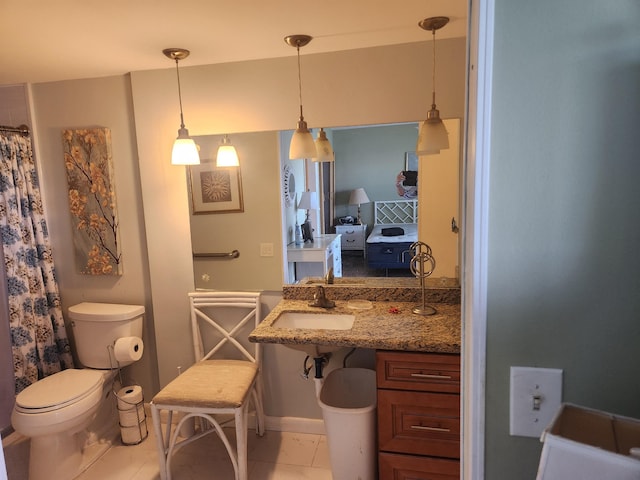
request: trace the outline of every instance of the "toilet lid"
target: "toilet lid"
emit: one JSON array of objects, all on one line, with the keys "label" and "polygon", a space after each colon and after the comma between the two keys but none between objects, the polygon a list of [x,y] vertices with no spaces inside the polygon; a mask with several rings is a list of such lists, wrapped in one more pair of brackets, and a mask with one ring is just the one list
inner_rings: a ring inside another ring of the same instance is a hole
[{"label": "toilet lid", "polygon": [[30,385],[17,395],[15,405],[27,409],[51,410],[63,407],[89,394],[96,388],[100,388],[103,382],[103,376],[101,371],[85,369],[68,369],[46,377]]}]

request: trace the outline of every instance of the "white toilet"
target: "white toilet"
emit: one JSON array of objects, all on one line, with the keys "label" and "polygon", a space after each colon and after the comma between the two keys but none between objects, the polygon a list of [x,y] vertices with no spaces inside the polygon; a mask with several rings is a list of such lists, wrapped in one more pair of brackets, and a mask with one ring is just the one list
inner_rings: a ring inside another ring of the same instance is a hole
[{"label": "white toilet", "polygon": [[[114,346],[117,340],[124,337],[142,337],[144,306],[98,303],[82,303],[69,308],[69,316],[74,334],[77,357],[84,368],[65,370],[49,376],[31,385],[18,394],[11,419],[14,430],[31,439],[29,473],[29,480],[42,480],[49,479],[70,480],[79,474],[87,465],[83,464],[83,450],[89,437],[87,430],[111,391],[117,368],[126,366],[136,361],[131,358],[118,362],[114,359]],[[142,341],[140,340],[139,349],[136,353],[142,354]],[[111,415],[102,415],[101,418],[110,419]]]}]

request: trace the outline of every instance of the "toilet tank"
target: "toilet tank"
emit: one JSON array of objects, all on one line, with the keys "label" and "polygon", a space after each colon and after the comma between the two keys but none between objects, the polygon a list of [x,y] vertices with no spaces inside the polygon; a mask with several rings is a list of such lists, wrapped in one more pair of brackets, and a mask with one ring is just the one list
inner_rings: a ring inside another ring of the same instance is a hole
[{"label": "toilet tank", "polygon": [[88,368],[103,369],[117,368],[118,364],[113,357],[113,347],[117,339],[124,337],[137,337],[142,338],[144,306],[134,305],[84,302],[70,307],[68,313],[74,336],[77,357],[83,366]]}]

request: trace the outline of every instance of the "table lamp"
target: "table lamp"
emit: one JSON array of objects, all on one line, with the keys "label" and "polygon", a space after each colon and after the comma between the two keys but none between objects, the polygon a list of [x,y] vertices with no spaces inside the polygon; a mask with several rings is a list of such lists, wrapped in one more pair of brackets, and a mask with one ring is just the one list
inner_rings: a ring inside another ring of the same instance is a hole
[{"label": "table lamp", "polygon": [[370,201],[364,189],[362,188],[358,188],[351,191],[349,202],[350,205],[357,205],[358,207],[356,224],[361,224],[361,214],[360,205],[364,203],[369,203]]}]

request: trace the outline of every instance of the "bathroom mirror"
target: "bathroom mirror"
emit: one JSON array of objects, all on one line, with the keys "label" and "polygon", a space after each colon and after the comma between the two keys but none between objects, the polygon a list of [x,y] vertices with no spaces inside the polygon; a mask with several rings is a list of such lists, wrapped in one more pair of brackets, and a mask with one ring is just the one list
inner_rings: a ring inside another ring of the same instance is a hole
[{"label": "bathroom mirror", "polygon": [[[317,218],[315,235],[334,232],[333,228],[343,216],[357,216],[357,205],[349,205],[350,192],[356,188],[364,188],[372,202],[360,206],[364,223],[368,223],[367,234],[371,231],[375,201],[401,200],[396,187],[396,178],[399,172],[407,169],[407,158],[415,147],[418,123],[411,123],[325,128],[333,144],[336,156],[334,164],[319,164],[297,160],[291,162],[287,157],[287,140],[291,132],[259,132],[230,134],[230,138],[238,150],[245,207],[244,213],[220,215],[190,215],[193,253],[224,252],[237,249],[241,251],[240,258],[247,262],[247,254],[253,255],[257,243],[261,253],[254,258],[253,265],[258,262],[265,267],[252,270],[252,278],[264,285],[281,284],[283,272],[286,268],[286,244],[293,241],[293,225],[304,220],[305,212],[296,209],[302,191],[321,189],[327,198],[332,208],[324,207],[326,215],[334,214],[323,227],[319,212],[309,212]],[[215,275],[227,279],[232,278],[240,267],[239,262],[194,258],[195,283],[197,288],[214,288],[216,284],[210,280]],[[222,135],[205,135],[194,137],[199,146],[203,163],[213,159]],[[325,192],[317,182],[330,171],[331,188]],[[452,233],[446,238],[457,257],[459,236]],[[457,200],[459,196],[459,183],[457,177],[454,186],[448,185],[449,194]],[[441,182],[435,172],[428,180],[435,190]],[[460,160],[459,149],[455,149],[457,158],[446,161],[456,163],[456,177]],[[352,253],[358,253],[362,259],[363,252],[345,252],[345,262]],[[418,208],[424,208],[423,199],[418,197]],[[453,144],[460,143],[457,135],[449,141]],[[412,283],[417,280],[407,275],[405,282]],[[283,237],[282,245],[273,240]],[[437,277],[456,277],[435,273]],[[382,277],[388,272],[380,271]],[[269,257],[272,248],[274,257]]]}]

